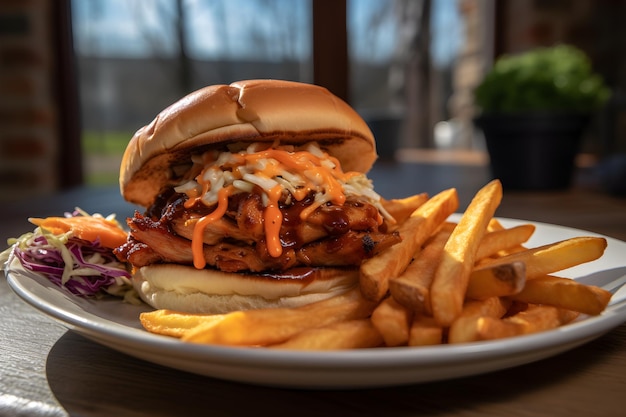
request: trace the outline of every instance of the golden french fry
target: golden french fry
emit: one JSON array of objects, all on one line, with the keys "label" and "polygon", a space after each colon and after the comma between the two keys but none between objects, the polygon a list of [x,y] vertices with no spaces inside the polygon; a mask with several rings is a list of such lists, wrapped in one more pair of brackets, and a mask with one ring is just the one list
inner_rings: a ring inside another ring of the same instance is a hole
[{"label": "golden french fry", "polygon": [[448,235],[453,231],[457,224],[458,223],[447,221],[441,225],[441,226],[439,230],[442,231],[447,231],[448,233]]},{"label": "golden french fry", "polygon": [[523,262],[526,266],[526,279],[529,280],[559,271],[584,263],[595,260],[602,256],[607,245],[606,239],[598,237],[576,237],[573,238],[535,248],[525,250],[488,261],[482,264],[482,266],[492,266],[515,262]]},{"label": "golden french fry", "polygon": [[382,204],[385,210],[395,219],[398,224],[400,224],[407,220],[414,211],[428,200],[428,194],[422,193],[404,198],[398,199],[382,200]]},{"label": "golden french fry", "polygon": [[433,233],[458,207],[458,196],[455,189],[449,189],[432,197],[413,212],[409,218],[399,227],[398,231],[402,237],[402,241],[390,247],[378,255],[363,262],[360,268],[360,287],[365,297],[373,301],[380,301],[386,294],[388,290],[388,280],[401,274],[407,267],[416,251]]},{"label": "golden french fry", "polygon": [[575,311],[590,315],[597,315],[604,311],[610,300],[612,295],[610,292],[596,286],[586,285],[571,279],[552,276],[544,276],[528,281],[522,291],[510,297],[513,300],[536,304],[544,304]]},{"label": "golden french fry", "polygon": [[371,319],[372,324],[382,336],[386,346],[398,346],[407,344],[409,336],[409,328],[411,321],[412,314],[408,309],[401,305],[390,296],[381,302],[375,309],[372,314]]},{"label": "golden french fry", "polygon": [[466,292],[466,298],[473,299],[486,299],[492,297],[506,296],[519,293],[524,287],[526,281],[525,264],[521,262],[514,262],[512,263],[478,268],[473,270],[470,276]]},{"label": "golden french fry", "polygon": [[426,316],[416,316],[414,318],[409,331],[408,346],[422,346],[435,345],[443,343],[443,336],[444,332],[442,327],[437,324],[433,317]]},{"label": "golden french fry", "polygon": [[445,245],[443,254],[432,283],[430,292],[433,315],[439,324],[448,327],[461,312],[470,274],[474,264],[476,252],[488,225],[502,199],[502,186],[498,180],[493,180],[476,193]]},{"label": "golden french fry", "polygon": [[530,305],[526,310],[512,316],[506,318],[502,320],[519,325],[523,330],[522,334],[527,334],[552,329],[568,323],[577,317],[578,313],[563,309],[557,308],[552,306],[538,305]]},{"label": "golden french fry", "polygon": [[448,332],[448,343],[460,343],[478,340],[476,319],[480,317],[485,317],[502,318],[506,313],[511,303],[507,300],[499,297],[492,297],[484,300],[467,300],[464,305],[460,315],[451,325]]},{"label": "golden french fry", "polygon": [[573,321],[580,316],[580,313],[576,311],[560,308],[558,308],[558,312],[560,324],[561,326],[569,323]]},{"label": "golden french fry", "polygon": [[576,313],[551,306],[539,305],[530,305],[528,309],[512,316],[502,319],[486,316],[471,317],[467,320],[466,327],[474,331],[467,334],[472,336],[466,342],[472,341],[489,340],[498,339],[534,333],[552,329],[558,327],[571,321],[576,317]]},{"label": "golden french fry", "polygon": [[448,228],[443,228],[439,232],[434,235],[418,253],[413,261],[402,274],[389,280],[389,290],[392,297],[401,304],[417,313],[432,315],[430,303],[430,287],[444,247],[452,231]]},{"label": "golden french fry", "polygon": [[487,231],[488,233],[501,230],[504,230],[505,228],[497,218],[492,218],[489,222],[487,227]]},{"label": "golden french fry", "polygon": [[531,237],[535,230],[535,226],[530,224],[525,224],[506,229],[494,230],[486,233],[483,238],[476,253],[476,260],[480,260],[497,254],[500,252],[518,248]]},{"label": "golden french fry", "polygon": [[463,306],[463,308],[459,317],[482,316],[487,316],[501,318],[509,311],[512,302],[506,298],[494,297],[482,300],[466,300]]},{"label": "golden french fry", "polygon": [[471,317],[466,319],[464,323],[466,330],[466,336],[465,340],[460,340],[456,343],[500,339],[512,337],[524,334],[524,328],[521,324],[514,323],[500,319],[486,316],[487,317]]},{"label": "golden french fry", "polygon": [[347,320],[366,318],[372,313],[375,304],[363,298],[357,287],[343,294],[321,301],[295,308],[272,308],[234,312],[226,314],[223,319],[214,323],[201,324],[183,334],[182,340],[197,343],[235,345],[243,346],[279,344],[305,330]]},{"label": "golden french fry", "polygon": [[180,338],[187,331],[203,323],[214,323],[224,318],[224,314],[199,314],[185,313],[163,309],[140,313],[140,322],[145,329],[153,333],[171,336]]},{"label": "golden french fry", "polygon": [[383,338],[373,325],[369,319],[360,319],[335,323],[327,326],[306,330],[298,334],[284,342],[279,344],[269,346],[270,348],[283,349],[310,350],[333,350],[377,347],[383,344]]},{"label": "golden french fry", "polygon": [[[489,232],[500,231],[505,229],[505,228],[498,219],[494,218],[490,222],[488,229]],[[498,254],[501,256],[521,251],[526,250],[526,248],[521,244],[509,248],[505,250],[500,250]],[[525,224],[521,226],[526,226]],[[534,230],[534,226],[533,227]]]},{"label": "golden french fry", "polygon": [[[389,281],[389,289],[392,296],[403,305],[418,313],[432,314],[430,303],[430,286],[445,244],[453,228],[443,228],[426,243],[425,247],[417,254],[414,260],[400,276]],[[514,294],[520,290],[526,280],[523,271],[523,264],[514,263],[513,266],[495,270],[484,269],[475,280],[470,280],[468,287],[469,298],[487,298],[493,296]],[[526,241],[534,231],[534,225],[520,225],[522,226],[485,233],[477,252],[477,257],[483,257],[491,255],[501,250],[518,245]],[[488,285],[481,283],[487,277]]]}]

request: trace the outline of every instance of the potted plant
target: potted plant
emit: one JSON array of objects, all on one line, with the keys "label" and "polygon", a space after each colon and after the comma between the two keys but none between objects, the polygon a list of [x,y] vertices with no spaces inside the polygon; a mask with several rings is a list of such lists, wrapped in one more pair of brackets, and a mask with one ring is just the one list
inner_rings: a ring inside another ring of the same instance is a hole
[{"label": "potted plant", "polygon": [[522,189],[562,189],[570,185],[576,156],[580,149],[582,135],[592,114],[604,105],[611,93],[600,76],[592,71],[591,64],[587,56],[577,48],[565,44],[552,47],[537,48],[518,55],[508,55],[500,57],[475,91],[475,100],[482,113],[474,119],[475,125],[483,131],[489,156],[492,174],[501,180],[504,187]]}]

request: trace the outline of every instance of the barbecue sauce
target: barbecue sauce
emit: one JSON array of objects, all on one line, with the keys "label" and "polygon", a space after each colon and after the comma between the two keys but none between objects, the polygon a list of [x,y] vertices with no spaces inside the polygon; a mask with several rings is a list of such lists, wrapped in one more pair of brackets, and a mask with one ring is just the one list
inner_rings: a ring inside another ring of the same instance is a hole
[{"label": "barbecue sauce", "polygon": [[[248,168],[263,165],[257,162],[266,159],[273,160],[278,162],[264,164],[264,168],[255,170],[253,175],[261,179],[270,180],[279,176],[283,170],[297,175],[304,180],[304,185],[300,184],[288,191],[282,184],[260,190],[266,198],[263,219],[266,245],[270,256],[277,258],[283,254],[283,246],[298,245],[298,236],[283,235],[286,241],[281,241],[281,229],[286,216],[289,222],[297,221],[292,213],[285,216],[280,206],[280,201],[287,194],[291,194],[291,200],[298,202],[306,200],[308,204],[304,205],[294,204],[299,210],[297,222],[305,220],[320,207],[328,203],[340,206],[344,204],[346,199],[341,181],[346,181],[353,176],[361,174],[354,172],[343,173],[337,159],[325,154],[326,161],[310,152],[306,151],[289,152],[285,150],[272,148],[253,153],[238,153],[234,164],[217,167],[209,164],[195,179],[202,188],[201,195],[192,195],[186,205],[189,207],[200,201],[207,192],[213,192],[210,181],[204,180],[206,171],[218,169],[230,171],[234,175],[239,172],[237,163]],[[193,234],[192,247],[195,267],[200,269],[205,267],[202,235],[206,225],[222,217],[226,212],[229,196],[238,191],[230,184],[219,191],[217,205],[213,212],[203,217],[197,223]],[[348,220],[342,210],[331,211],[327,214],[328,220],[324,225],[330,235],[344,233],[348,226]],[[319,198],[308,199],[309,195],[318,196]]]}]

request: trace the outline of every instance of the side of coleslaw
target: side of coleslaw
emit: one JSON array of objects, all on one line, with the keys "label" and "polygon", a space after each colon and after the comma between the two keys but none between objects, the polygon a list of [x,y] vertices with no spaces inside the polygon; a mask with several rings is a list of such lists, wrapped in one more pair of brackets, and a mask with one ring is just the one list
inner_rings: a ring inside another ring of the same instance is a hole
[{"label": "side of coleslaw", "polygon": [[[100,297],[107,294],[122,298],[126,301],[133,303],[139,303],[139,299],[131,283],[131,275],[128,271],[125,263],[118,261],[111,248],[101,245],[99,239],[91,241],[76,236],[72,230],[62,233],[53,233],[40,226],[20,237],[8,239],[9,248],[0,253],[0,264],[7,263],[12,253],[20,262],[25,269],[42,274],[54,284],[67,289],[72,294],[85,297]],[[66,213],[65,217],[89,216],[96,221],[106,220],[108,222],[114,221],[114,216],[109,216],[105,218],[98,214],[90,215],[77,208],[73,213]]]}]

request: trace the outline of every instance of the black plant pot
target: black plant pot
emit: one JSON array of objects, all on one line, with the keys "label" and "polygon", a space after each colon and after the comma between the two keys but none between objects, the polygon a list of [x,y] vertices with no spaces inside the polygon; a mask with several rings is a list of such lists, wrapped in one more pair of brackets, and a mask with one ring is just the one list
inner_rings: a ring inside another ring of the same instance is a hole
[{"label": "black plant pot", "polygon": [[575,158],[580,149],[582,135],[589,121],[589,116],[581,114],[555,113],[540,113],[512,114],[484,114],[474,120],[475,125],[483,131],[489,156],[492,175],[501,180],[503,187],[510,189],[545,190],[565,189],[571,185],[575,163]]}]

